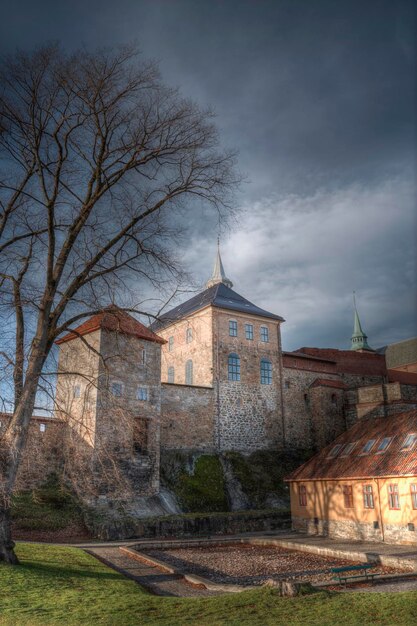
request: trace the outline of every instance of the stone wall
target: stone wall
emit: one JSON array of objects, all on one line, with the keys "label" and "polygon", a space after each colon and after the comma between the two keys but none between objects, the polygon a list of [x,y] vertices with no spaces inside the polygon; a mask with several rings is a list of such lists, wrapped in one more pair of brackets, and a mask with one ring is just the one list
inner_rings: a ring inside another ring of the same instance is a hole
[{"label": "stone wall", "polygon": [[161,433],[161,449],[171,449],[205,451],[212,451],[216,448],[215,433],[216,406],[214,388],[162,383]]}]

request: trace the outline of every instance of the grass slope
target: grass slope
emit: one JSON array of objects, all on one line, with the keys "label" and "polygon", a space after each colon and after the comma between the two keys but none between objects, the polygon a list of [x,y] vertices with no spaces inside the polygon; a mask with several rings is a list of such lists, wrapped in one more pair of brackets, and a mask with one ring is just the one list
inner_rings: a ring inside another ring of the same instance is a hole
[{"label": "grass slope", "polygon": [[346,626],[365,626],[377,624],[381,626],[414,626],[417,622],[417,593],[371,594],[333,594],[319,593],[295,599],[277,597],[272,588],[201,599],[184,599],[156,597],[149,594],[136,584],[103,565],[92,557],[76,549],[35,544],[19,544],[18,553],[22,565],[14,568],[0,564],[0,626],[96,625],[129,626],[141,624],[148,626],[273,626],[332,626],[339,624]]}]

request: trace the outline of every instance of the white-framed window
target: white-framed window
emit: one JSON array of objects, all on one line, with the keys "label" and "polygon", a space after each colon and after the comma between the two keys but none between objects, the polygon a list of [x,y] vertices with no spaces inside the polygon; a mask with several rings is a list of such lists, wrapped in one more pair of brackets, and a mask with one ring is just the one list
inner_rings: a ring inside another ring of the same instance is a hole
[{"label": "white-framed window", "polygon": [[81,386],[77,384],[78,385],[74,385],[73,390],[73,397],[76,398],[80,398],[81,394]]},{"label": "white-framed window", "polygon": [[174,345],[174,337],[172,336],[170,336],[168,340],[168,351],[172,352]]},{"label": "white-framed window", "polygon": [[409,433],[406,437],[401,448],[401,450],[410,450],[414,445],[417,440],[417,433]]},{"label": "white-framed window", "polygon": [[364,508],[369,509],[373,509],[374,507],[373,487],[369,484],[365,484],[364,486],[363,484],[363,496]]},{"label": "white-framed window", "polygon": [[371,451],[373,447],[376,442],[376,439],[371,439],[367,441],[363,448],[361,453],[363,454],[367,454]]},{"label": "white-framed window", "polygon": [[175,370],[173,366],[169,366],[167,372],[168,383],[174,383],[175,379]]},{"label": "white-framed window", "polygon": [[260,366],[260,380],[261,384],[271,385],[272,383],[272,363],[267,359],[261,359]]},{"label": "white-framed window", "polygon": [[110,388],[111,392],[114,397],[122,397],[123,393],[123,385],[122,383],[117,381],[113,381]]},{"label": "white-framed window", "polygon": [[240,381],[240,359],[238,355],[234,353],[230,353],[228,357],[228,380],[233,381]]},{"label": "white-framed window", "polygon": [[264,326],[261,326],[260,329],[260,336],[261,342],[269,342],[269,331],[268,327]]},{"label": "white-framed window", "polygon": [[142,349],[141,354],[141,361],[142,365],[146,365],[147,357],[146,349]]},{"label": "white-framed window", "polygon": [[394,437],[384,437],[379,444],[377,449],[377,453],[380,453],[385,452],[388,448],[393,438]]},{"label": "white-framed window", "polygon": [[46,424],[42,423],[40,423],[39,428],[40,432],[43,433],[46,431]]},{"label": "white-framed window", "polygon": [[191,359],[187,361],[185,365],[185,383],[189,385],[193,385],[193,362]]},{"label": "white-framed window", "polygon": [[389,509],[394,510],[399,510],[400,508],[399,493],[398,484],[391,484],[389,485],[388,486],[388,499]]},{"label": "white-framed window", "polygon": [[246,324],[245,325],[245,335],[247,340],[253,340],[254,336],[253,327],[253,325],[248,323]]},{"label": "white-framed window", "polygon": [[149,397],[148,393],[148,389],[147,387],[140,386],[137,390],[137,399],[143,401],[148,401]]},{"label": "white-framed window", "polygon": [[237,337],[238,333],[237,321],[235,320],[229,320],[229,336],[236,337]]},{"label": "white-framed window", "polygon": [[411,484],[410,489],[411,494],[412,506],[414,510],[417,510],[417,484]]},{"label": "white-framed window", "polygon": [[192,342],[193,338],[193,332],[191,327],[188,327],[186,330],[186,342],[187,344]]}]

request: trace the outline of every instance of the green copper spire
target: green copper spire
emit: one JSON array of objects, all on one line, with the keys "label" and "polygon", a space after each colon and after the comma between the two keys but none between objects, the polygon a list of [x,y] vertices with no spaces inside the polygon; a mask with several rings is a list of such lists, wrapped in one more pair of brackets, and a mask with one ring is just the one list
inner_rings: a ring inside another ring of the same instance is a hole
[{"label": "green copper spire", "polygon": [[356,305],[355,292],[353,292],[354,314],[354,326],[353,333],[351,339],[351,350],[357,351],[364,350],[373,351],[373,349],[368,345],[367,341],[367,337],[363,331],[361,325]]}]

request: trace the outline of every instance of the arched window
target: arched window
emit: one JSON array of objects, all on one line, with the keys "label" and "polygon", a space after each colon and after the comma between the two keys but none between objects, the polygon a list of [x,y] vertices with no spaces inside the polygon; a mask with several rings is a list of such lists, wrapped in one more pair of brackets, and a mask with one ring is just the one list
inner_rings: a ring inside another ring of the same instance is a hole
[{"label": "arched window", "polygon": [[193,335],[192,328],[190,327],[186,329],[186,343],[191,343],[193,338]]},{"label": "arched window", "polygon": [[175,367],[171,366],[169,367],[168,368],[168,383],[174,383],[175,373],[174,368]]},{"label": "arched window", "polygon": [[265,384],[270,385],[272,384],[272,366],[271,362],[267,359],[261,359],[260,366],[260,374],[261,384]]},{"label": "arched window", "polygon": [[240,359],[238,355],[234,353],[230,353],[228,359],[228,379],[232,381],[240,381]]},{"label": "arched window", "polygon": [[185,383],[189,385],[193,385],[193,361],[191,360],[187,360],[185,367]]}]

